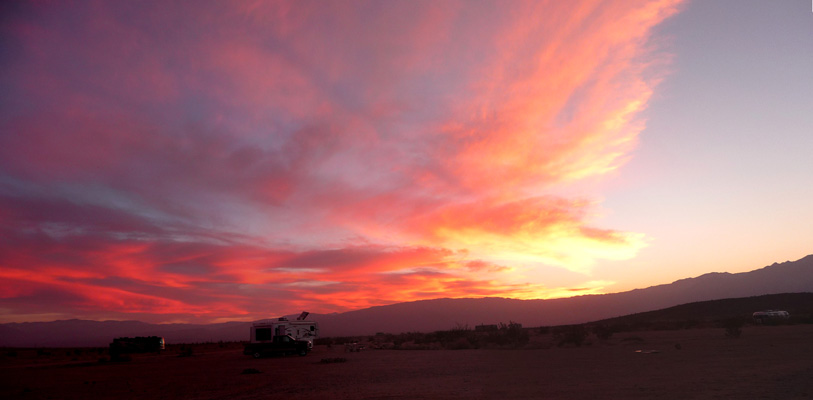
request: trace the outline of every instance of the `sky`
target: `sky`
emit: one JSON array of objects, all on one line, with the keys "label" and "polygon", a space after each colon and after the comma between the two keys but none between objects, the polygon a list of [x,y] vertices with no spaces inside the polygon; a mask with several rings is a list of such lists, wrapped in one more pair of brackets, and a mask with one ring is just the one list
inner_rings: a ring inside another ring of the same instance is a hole
[{"label": "sky", "polygon": [[4,2],[0,9],[0,286],[0,322],[44,321],[73,318],[205,323],[266,318],[303,311],[330,313],[423,299],[477,297],[540,299],[627,291],[712,272],[743,272],[813,253],[813,187],[810,176],[813,166],[813,11],[806,1],[450,1],[430,1],[173,1]]}]

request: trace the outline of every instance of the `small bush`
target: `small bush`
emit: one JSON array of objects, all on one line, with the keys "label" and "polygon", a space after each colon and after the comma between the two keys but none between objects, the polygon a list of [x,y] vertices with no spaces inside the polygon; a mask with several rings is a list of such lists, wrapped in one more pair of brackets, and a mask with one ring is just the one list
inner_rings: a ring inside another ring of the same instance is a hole
[{"label": "small bush", "polygon": [[193,355],[194,351],[192,347],[190,346],[182,346],[180,349],[179,357],[189,357]]},{"label": "small bush", "polygon": [[130,355],[126,354],[118,354],[116,355],[112,355],[110,359],[111,362],[128,362],[132,361],[132,357]]},{"label": "small bush", "polygon": [[426,336],[423,340],[424,343],[439,342],[441,348],[455,350],[477,348],[477,334],[466,325],[458,324],[456,327],[447,331],[437,331]]},{"label": "small bush", "polygon": [[598,325],[593,328],[593,332],[596,336],[597,337],[602,340],[607,340],[611,338],[613,334],[613,330],[609,327],[604,325]]},{"label": "small bush", "polygon": [[335,358],[325,358],[321,359],[320,363],[325,363],[323,364],[332,363],[343,363],[347,361],[347,359],[342,357],[337,357]]},{"label": "small bush", "polygon": [[457,350],[470,349],[477,348],[475,344],[467,338],[462,337],[452,342],[445,343],[444,348],[452,350]]},{"label": "small bush", "polygon": [[739,338],[742,333],[742,327],[745,323],[740,319],[736,319],[732,318],[724,321],[723,326],[725,329],[725,336],[729,338]]},{"label": "small bush", "polygon": [[529,334],[527,330],[523,329],[521,324],[511,321],[507,324],[500,322],[496,331],[490,331],[484,339],[486,343],[493,344],[500,346],[521,347],[526,345],[529,341]]},{"label": "small bush", "polygon": [[579,348],[585,341],[589,334],[586,328],[582,325],[572,325],[564,328],[554,334],[554,338],[558,341],[557,346],[562,347],[568,344],[572,344]]}]

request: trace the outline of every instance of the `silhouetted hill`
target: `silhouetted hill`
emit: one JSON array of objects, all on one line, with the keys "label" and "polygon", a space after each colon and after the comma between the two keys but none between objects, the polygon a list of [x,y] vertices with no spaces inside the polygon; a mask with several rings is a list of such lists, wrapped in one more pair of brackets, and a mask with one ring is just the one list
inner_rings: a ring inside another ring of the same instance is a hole
[{"label": "silhouetted hill", "polygon": [[639,313],[592,322],[591,324],[623,327],[635,329],[666,328],[681,326],[687,327],[734,318],[750,319],[751,314],[756,311],[771,310],[779,310],[788,311],[793,318],[802,319],[806,322],[813,316],[813,293],[783,293],[749,297],[706,301],[685,304],[653,311]]},{"label": "silhouetted hill", "polygon": [[[444,330],[463,325],[470,326],[512,321],[521,323],[525,326],[545,326],[574,324],[663,309],[683,304],[733,298],[741,298],[771,294],[813,292],[813,255],[799,260],[772,265],[755,271],[740,273],[712,273],[667,284],[619,293],[546,300],[520,300],[500,298],[456,299],[437,299],[394,304],[341,313],[327,314],[311,314],[309,319],[320,322],[321,336],[348,336],[373,334],[377,332],[399,333],[403,332]],[[181,324],[150,324],[134,321],[91,321],[69,320],[49,322],[0,324],[0,346],[105,346],[116,336],[164,336],[168,343],[196,342],[247,339],[250,323],[239,322],[205,325]],[[749,315],[753,310],[767,307],[744,307],[740,311]]]}]

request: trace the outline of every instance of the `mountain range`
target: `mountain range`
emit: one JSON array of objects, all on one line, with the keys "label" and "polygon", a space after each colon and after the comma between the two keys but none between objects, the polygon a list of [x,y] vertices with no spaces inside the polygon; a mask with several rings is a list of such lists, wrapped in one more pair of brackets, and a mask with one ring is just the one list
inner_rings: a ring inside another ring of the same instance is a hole
[{"label": "mountain range", "polygon": [[[502,298],[485,298],[437,299],[400,303],[341,313],[325,314],[311,314],[308,319],[319,322],[322,337],[365,335],[377,333],[425,332],[465,326],[472,328],[476,325],[511,321],[520,323],[527,327],[584,323],[667,308],[683,304],[722,299],[750,297],[771,294],[813,292],[813,254],[796,261],[777,263],[754,271],[739,273],[711,273],[666,284],[617,293],[544,300],[521,300]],[[250,322],[231,322],[215,324],[151,324],[135,321],[107,321],[62,320],[49,322],[0,323],[0,346],[17,347],[106,346],[114,337],[162,335],[170,343],[247,340]],[[764,304],[763,308],[788,308],[784,303],[771,307],[771,299],[766,297],[763,301],[751,304]],[[297,314],[289,316],[292,320]]]}]

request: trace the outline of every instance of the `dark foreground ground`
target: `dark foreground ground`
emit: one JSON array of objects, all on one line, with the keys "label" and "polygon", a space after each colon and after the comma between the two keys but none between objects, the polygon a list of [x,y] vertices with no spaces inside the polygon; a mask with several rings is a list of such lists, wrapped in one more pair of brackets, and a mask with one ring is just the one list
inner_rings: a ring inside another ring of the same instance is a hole
[{"label": "dark foreground ground", "polygon": [[[177,351],[157,355],[136,355],[131,362],[120,363],[98,362],[98,356],[86,351],[77,356],[65,349],[37,355],[31,350],[19,350],[16,355],[9,355],[7,348],[0,359],[0,399],[176,398],[197,399],[599,399],[657,398],[662,399],[759,399],[813,398],[813,325],[766,327],[745,327],[739,339],[726,338],[722,329],[701,329],[674,331],[618,333],[607,341],[594,340],[590,346],[558,348],[544,336],[532,338],[532,349],[450,350],[367,350],[348,354],[343,346],[319,346],[307,356],[276,357],[256,360],[242,354],[237,346],[198,345],[190,357],[178,357]],[[322,363],[322,359],[345,358],[346,362]],[[245,369],[256,369],[261,373],[243,374]]]}]

